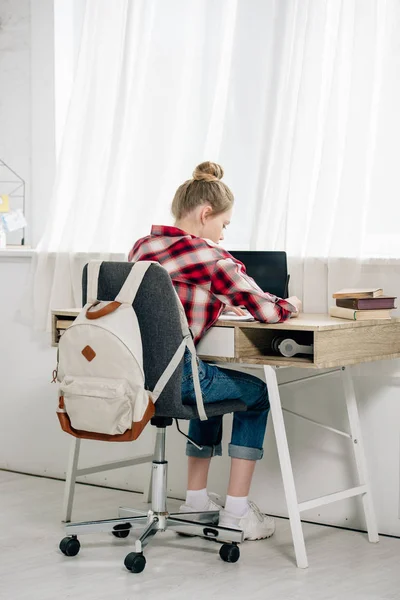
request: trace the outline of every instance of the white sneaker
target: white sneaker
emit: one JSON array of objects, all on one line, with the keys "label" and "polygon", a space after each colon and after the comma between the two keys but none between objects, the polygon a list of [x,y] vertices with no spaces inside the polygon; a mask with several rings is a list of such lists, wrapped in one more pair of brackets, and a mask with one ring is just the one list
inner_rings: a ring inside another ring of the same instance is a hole
[{"label": "white sneaker", "polygon": [[257,540],[271,537],[275,530],[275,521],[270,517],[263,514],[254,502],[249,501],[249,508],[247,512],[244,516],[240,517],[228,512],[224,508],[220,513],[219,526],[227,527],[242,530],[244,533],[244,540]]}]

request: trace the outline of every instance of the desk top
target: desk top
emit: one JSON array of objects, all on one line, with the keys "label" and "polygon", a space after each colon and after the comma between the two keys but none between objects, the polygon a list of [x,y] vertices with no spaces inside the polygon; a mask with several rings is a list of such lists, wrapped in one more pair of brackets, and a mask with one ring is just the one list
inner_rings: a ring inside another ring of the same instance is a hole
[{"label": "desk top", "polygon": [[220,320],[215,323],[213,327],[235,327],[244,328],[271,329],[288,330],[319,331],[328,330],[349,329],[373,325],[388,324],[395,322],[400,322],[400,318],[396,317],[389,319],[380,319],[356,321],[332,317],[328,314],[318,313],[300,313],[298,317],[290,319],[282,323],[268,324],[255,321],[236,321]]},{"label": "desk top", "polygon": [[[298,317],[290,319],[284,322],[270,324],[253,321],[218,320],[212,327],[226,327],[268,329],[291,330],[316,331],[329,330],[348,329],[373,325],[388,324],[395,322],[400,322],[400,317],[393,317],[390,319],[380,319],[356,321],[332,317],[328,314],[320,313],[300,313]],[[55,309],[51,312],[54,316],[61,317],[65,316],[76,317],[82,309],[80,308],[68,308],[66,309]]]},{"label": "desk top", "polygon": [[[328,368],[384,359],[400,358],[400,318],[353,321],[335,318],[325,314],[302,313],[297,317],[282,323],[266,324],[254,321],[217,321],[200,342],[198,346],[199,355],[206,360],[228,362],[285,366]],[[283,331],[287,332],[287,336],[301,344],[312,346],[312,354],[295,356],[287,359],[273,350],[273,339]],[[52,310],[52,345],[57,347],[60,336],[71,325],[81,308]]]}]

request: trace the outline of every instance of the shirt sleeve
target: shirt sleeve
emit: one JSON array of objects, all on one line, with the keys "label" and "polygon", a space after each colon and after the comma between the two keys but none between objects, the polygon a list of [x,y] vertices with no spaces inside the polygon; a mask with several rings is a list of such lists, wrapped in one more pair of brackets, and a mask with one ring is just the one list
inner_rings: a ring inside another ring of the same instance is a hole
[{"label": "shirt sleeve", "polygon": [[219,300],[225,304],[230,304],[236,306],[245,306],[252,316],[258,321],[268,323],[275,323],[284,321],[290,318],[291,313],[296,312],[296,308],[289,302],[276,296],[263,291],[252,278],[247,275],[242,265],[229,258],[225,258],[217,261],[211,280],[211,291]]},{"label": "shirt sleeve", "polygon": [[130,251],[128,257],[128,261],[130,262],[134,261],[137,256],[138,251],[143,242],[144,238],[141,238],[136,242]]}]

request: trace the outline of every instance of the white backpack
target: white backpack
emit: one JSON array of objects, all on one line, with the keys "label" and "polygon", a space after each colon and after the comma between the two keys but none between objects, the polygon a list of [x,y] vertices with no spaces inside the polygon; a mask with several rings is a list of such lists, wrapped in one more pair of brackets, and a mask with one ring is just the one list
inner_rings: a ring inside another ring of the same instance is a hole
[{"label": "white backpack", "polygon": [[146,390],[143,366],[143,356],[141,335],[137,317],[132,305],[145,273],[151,264],[160,264],[142,261],[134,264],[123,286],[114,301],[103,302],[97,300],[98,279],[101,261],[91,261],[88,266],[88,301],[74,322],[60,338],[57,378],[60,383],[58,417],[63,430],[77,437],[115,441],[130,441],[136,439],[155,412],[155,403],[182,359],[186,346],[191,351],[194,383],[198,412],[201,419],[206,419],[199,381],[195,347],[190,332],[182,305],[176,295],[180,311],[183,339],[153,390]]}]

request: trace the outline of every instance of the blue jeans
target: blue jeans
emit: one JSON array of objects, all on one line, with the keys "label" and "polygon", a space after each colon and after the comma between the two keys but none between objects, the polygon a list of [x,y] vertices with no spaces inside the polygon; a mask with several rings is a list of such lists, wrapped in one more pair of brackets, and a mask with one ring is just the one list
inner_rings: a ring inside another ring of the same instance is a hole
[{"label": "blue jeans", "polygon": [[[239,400],[247,405],[247,411],[234,412],[231,442],[229,446],[229,456],[239,458],[251,460],[260,460],[263,455],[263,442],[266,429],[269,407],[268,394],[266,384],[260,379],[249,374],[213,366],[199,360],[199,375],[204,405],[229,400]],[[190,421],[189,436],[197,443],[203,447],[203,451],[198,449],[192,444],[187,443],[186,455],[202,458],[222,455],[221,441],[223,416],[213,416],[205,421],[194,419]],[[184,358],[184,365],[182,383],[182,399],[184,404],[196,405],[191,364],[191,355],[187,349]]]}]

